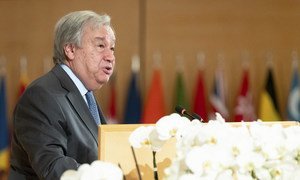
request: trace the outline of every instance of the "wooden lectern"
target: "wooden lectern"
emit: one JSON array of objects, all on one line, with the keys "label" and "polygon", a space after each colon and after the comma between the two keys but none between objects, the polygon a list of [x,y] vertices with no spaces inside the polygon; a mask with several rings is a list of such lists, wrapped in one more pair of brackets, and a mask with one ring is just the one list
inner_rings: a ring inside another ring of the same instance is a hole
[{"label": "wooden lectern", "polygon": [[[99,159],[103,161],[112,162],[116,164],[119,164],[123,172],[127,179],[139,179],[138,173],[136,167],[131,147],[129,143],[129,137],[132,131],[133,131],[140,126],[154,125],[152,124],[131,124],[129,125],[123,124],[121,125],[101,125],[99,128]],[[154,179],[153,171],[152,152],[150,148],[143,147],[138,149],[134,149],[137,160],[142,177],[143,180]],[[175,150],[176,152],[175,143],[175,139],[166,142],[161,151],[157,152],[156,157],[159,178],[163,178],[163,170],[171,164],[171,158],[175,157]]]},{"label": "wooden lectern", "polygon": [[[117,125],[103,125],[99,126],[99,158],[100,160],[114,163],[120,166],[126,178],[131,180],[134,179],[139,179],[138,173],[136,167],[131,147],[129,143],[129,137],[132,131],[133,131],[140,126],[144,126],[155,125],[153,124],[125,124]],[[176,142],[175,138],[171,138],[163,147],[161,151],[157,152],[156,158],[157,162],[158,171],[159,179],[163,179],[161,178],[164,177],[164,169],[171,165],[171,160],[175,155],[176,151],[175,142]],[[152,152],[150,148],[142,147],[142,148],[134,150],[136,155],[137,160],[142,177],[143,180],[154,179],[153,171]],[[270,125],[277,123],[282,124],[284,127],[296,125],[299,125],[299,123],[294,121],[283,121],[279,122],[263,122]],[[229,123],[235,126],[240,126],[242,123]]]}]

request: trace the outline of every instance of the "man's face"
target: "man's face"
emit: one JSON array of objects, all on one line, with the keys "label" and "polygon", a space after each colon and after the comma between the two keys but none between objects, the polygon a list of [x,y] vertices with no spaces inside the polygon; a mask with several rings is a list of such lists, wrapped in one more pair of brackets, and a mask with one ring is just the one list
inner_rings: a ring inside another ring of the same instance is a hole
[{"label": "man's face", "polygon": [[113,32],[111,28],[106,26],[102,26],[99,28],[93,28],[87,25],[84,29],[81,41],[81,47],[73,47],[74,53],[74,59],[70,60],[69,63],[70,67],[79,79],[81,80],[88,90],[94,90],[99,89],[102,85],[108,81],[113,72],[114,67],[115,63],[114,49],[115,45],[115,37]]}]

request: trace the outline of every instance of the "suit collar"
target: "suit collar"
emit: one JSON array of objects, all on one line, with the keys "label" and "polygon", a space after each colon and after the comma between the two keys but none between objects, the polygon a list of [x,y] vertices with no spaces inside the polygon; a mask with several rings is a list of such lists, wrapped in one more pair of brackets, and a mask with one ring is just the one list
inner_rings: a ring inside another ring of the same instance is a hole
[{"label": "suit collar", "polygon": [[68,75],[72,80],[83,97],[84,95],[85,97],[85,95],[88,91],[84,85],[80,80],[67,65],[63,64],[60,64],[60,65],[62,68]]}]

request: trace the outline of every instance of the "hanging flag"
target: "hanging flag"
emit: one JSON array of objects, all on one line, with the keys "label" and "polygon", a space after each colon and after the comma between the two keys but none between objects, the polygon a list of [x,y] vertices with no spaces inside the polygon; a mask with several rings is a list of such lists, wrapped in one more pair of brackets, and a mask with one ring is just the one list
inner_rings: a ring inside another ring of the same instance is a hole
[{"label": "hanging flag", "polygon": [[215,119],[215,112],[216,112],[220,113],[222,117],[226,120],[228,120],[229,116],[229,114],[228,110],[226,106],[225,95],[224,77],[221,69],[220,69],[216,71],[214,78],[213,87],[213,91],[211,95],[210,96],[210,101],[212,109],[212,113],[210,116],[211,119]]},{"label": "hanging flag", "polygon": [[183,78],[183,74],[182,71],[178,71],[176,75],[175,88],[175,101],[174,108],[179,105],[180,106],[186,108],[184,109],[189,109],[186,96],[186,92]]},{"label": "hanging flag", "polygon": [[110,124],[115,124],[119,123],[117,118],[116,107],[116,90],[115,86],[116,86],[115,74],[113,74],[110,79],[109,83],[110,87],[109,95],[110,95],[108,103],[108,108],[107,119],[107,123]]},{"label": "hanging flag", "polygon": [[265,84],[265,88],[264,89],[261,93],[260,98],[260,103],[259,108],[260,106],[259,115],[259,119],[263,120],[264,121],[276,121],[281,120],[279,113],[279,107],[278,107],[276,91],[273,76],[272,67],[268,68],[267,77]]},{"label": "hanging flag", "polygon": [[193,111],[197,114],[206,122],[207,122],[207,114],[206,103],[206,99],[204,83],[204,74],[203,70],[199,70],[198,72],[197,83],[195,90],[194,101],[193,107]]},{"label": "hanging flag", "polygon": [[150,87],[148,93],[146,103],[144,109],[142,121],[144,123],[156,123],[157,120],[162,117],[166,115],[165,104],[164,96],[163,93],[163,89],[160,71],[159,69],[155,69],[153,73],[153,75]]},{"label": "hanging flag", "polygon": [[127,124],[136,124],[141,123],[142,109],[141,97],[140,93],[138,75],[139,75],[140,67],[140,61],[138,55],[134,55],[132,58],[132,62],[131,66],[132,72],[129,87],[128,85],[127,97],[125,107],[124,123]]},{"label": "hanging flag", "polygon": [[248,121],[255,121],[256,119],[256,117],[252,99],[252,95],[250,91],[249,74],[248,69],[244,69],[242,81],[241,83],[239,95],[237,97],[237,102],[236,106],[234,110],[235,115],[234,120],[235,122]]},{"label": "hanging flag", "polygon": [[27,65],[27,61],[26,57],[22,56],[24,57],[21,57],[20,62],[20,69],[21,67],[20,74],[20,86],[18,94],[18,98],[19,97],[22,95],[26,88],[28,84],[29,80],[28,81]]},{"label": "hanging flag", "polygon": [[6,94],[6,88],[5,77],[6,76],[2,75],[0,81],[1,81],[0,84],[0,171],[6,171],[8,170],[9,162],[8,163],[9,155],[9,144],[8,139],[9,141],[8,130],[8,122],[7,113]]},{"label": "hanging flag", "polygon": [[138,76],[137,72],[132,72],[131,78],[128,90],[125,108],[124,124],[135,124],[140,123],[141,119],[141,115],[142,109],[140,93],[138,86]]},{"label": "hanging flag", "polygon": [[287,110],[287,116],[288,120],[300,121],[300,83],[298,70],[298,66],[294,65],[293,70],[293,74],[291,83],[290,92],[288,97]]}]

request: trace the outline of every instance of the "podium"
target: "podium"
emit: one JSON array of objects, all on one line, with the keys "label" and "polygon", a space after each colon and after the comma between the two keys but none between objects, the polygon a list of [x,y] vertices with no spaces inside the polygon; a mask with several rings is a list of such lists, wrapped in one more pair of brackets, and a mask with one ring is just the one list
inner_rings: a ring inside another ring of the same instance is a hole
[{"label": "podium", "polygon": [[[129,143],[129,137],[132,131],[133,131],[140,126],[144,126],[155,125],[153,124],[132,124],[128,125],[124,124],[119,125],[113,124],[115,125],[101,125],[99,128],[99,155],[98,153],[99,160],[116,163],[120,166],[127,180],[128,179],[139,179],[138,172],[136,167],[133,153],[131,147]],[[143,180],[154,179],[153,171],[152,154],[151,148],[143,147],[134,150],[141,174]],[[163,147],[161,151],[157,152],[156,157],[158,172],[159,177],[163,177],[163,170],[171,164],[171,158],[175,157],[175,144],[176,140],[172,139],[166,143]]]},{"label": "podium", "polygon": [[[153,126],[156,124],[119,124],[121,125],[113,124],[108,124],[99,126],[99,151],[98,156],[100,160],[108,162],[112,162],[120,166],[127,180],[128,179],[139,179],[139,178],[134,158],[131,147],[129,143],[129,137],[132,131],[133,131],[140,126],[147,126],[151,125]],[[154,179],[153,170],[153,164],[152,153],[151,148],[143,147],[138,149],[134,149],[137,161],[141,174],[143,180]],[[173,138],[168,141],[164,145],[161,151],[157,152],[156,157],[158,171],[158,175],[160,179],[164,176],[164,169],[171,165],[171,160],[176,154],[176,140],[177,139]],[[279,122],[263,122],[263,124],[270,125],[276,124],[280,124],[284,127],[290,126],[299,125],[299,123],[294,121],[281,121]],[[240,126],[242,123],[227,122],[234,126]],[[250,124],[246,122],[246,125]]]}]

